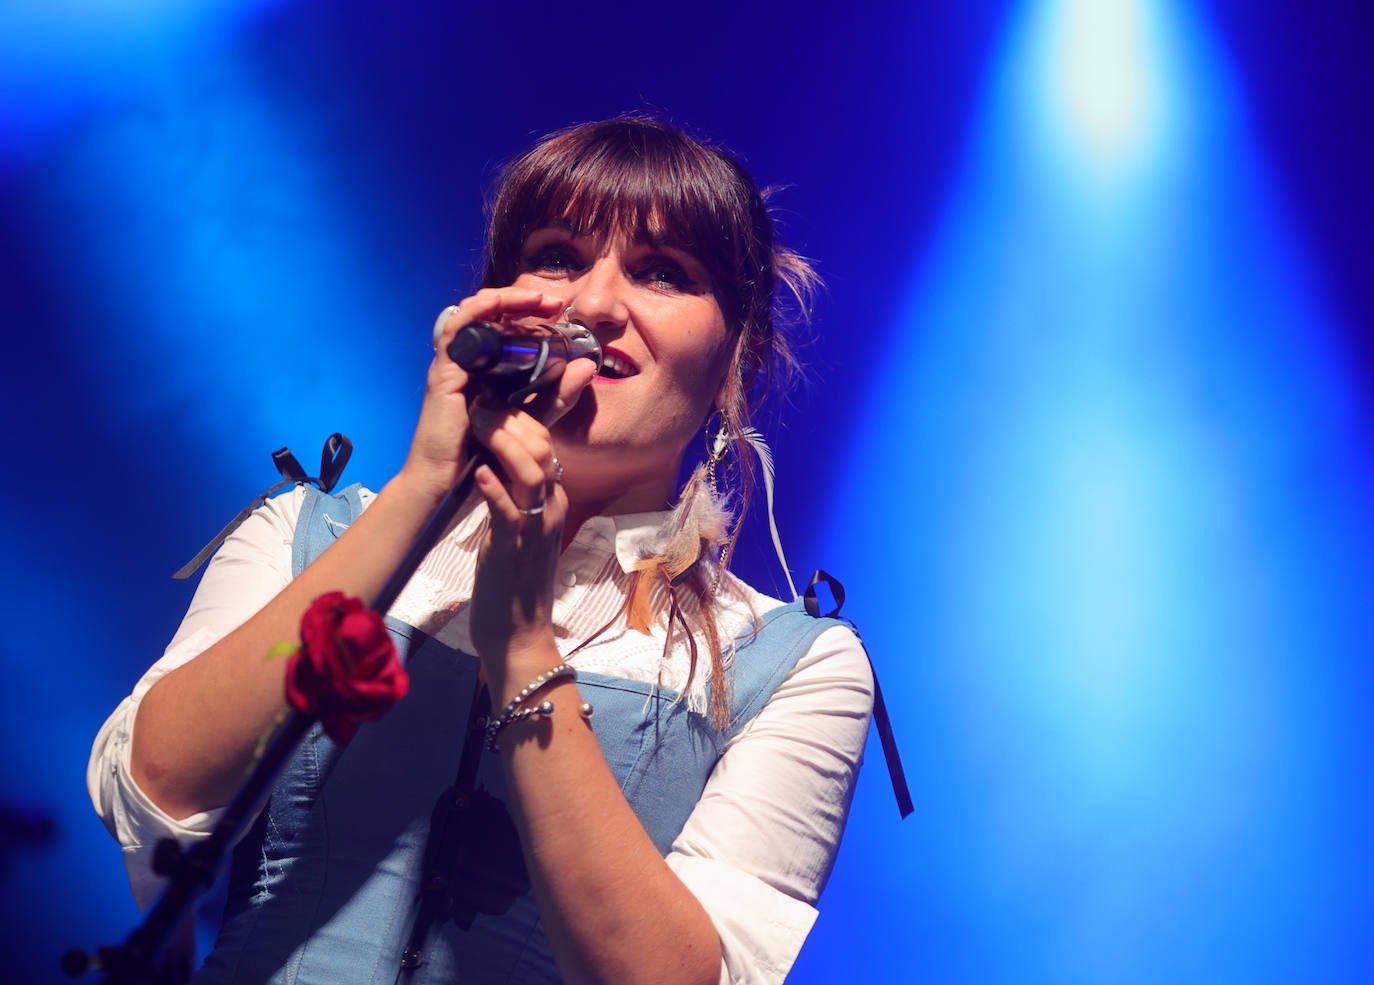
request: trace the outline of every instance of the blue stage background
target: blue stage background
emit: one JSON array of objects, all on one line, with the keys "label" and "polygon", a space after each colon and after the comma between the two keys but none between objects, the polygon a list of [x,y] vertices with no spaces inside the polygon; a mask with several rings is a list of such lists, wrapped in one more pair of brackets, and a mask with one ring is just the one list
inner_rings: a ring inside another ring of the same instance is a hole
[{"label": "blue stage background", "polygon": [[[379,485],[399,466],[418,405],[433,314],[471,288],[484,192],[499,164],[554,127],[626,111],[651,111],[729,146],[772,186],[785,240],[817,262],[829,285],[815,312],[809,376],[770,429],[779,467],[779,523],[798,573],[823,566],[841,577],[882,676],[918,806],[900,823],[874,742],[836,871],[791,981],[1058,983],[1365,982],[1374,912],[1369,707],[1374,476],[1370,423],[1374,327],[1368,17],[1356,4],[1145,0],[975,0],[962,4],[576,6],[303,0],[17,1],[0,11],[0,188],[5,331],[3,495],[5,766],[0,772],[0,931],[7,982],[57,982],[60,952],[118,941],[137,921],[118,854],[84,799],[85,759],[96,728],[169,639],[193,588],[166,578],[274,475],[268,452],[289,444],[308,465],[330,431],[346,432],[359,448],[347,476]],[[776,593],[781,582],[755,529],[743,573]]]}]

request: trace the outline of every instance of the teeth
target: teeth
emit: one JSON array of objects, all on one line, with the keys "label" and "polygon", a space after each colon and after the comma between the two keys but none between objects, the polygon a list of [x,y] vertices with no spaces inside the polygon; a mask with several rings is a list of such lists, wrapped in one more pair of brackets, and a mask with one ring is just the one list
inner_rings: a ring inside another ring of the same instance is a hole
[{"label": "teeth", "polygon": [[626,377],[636,374],[638,370],[629,361],[613,354],[605,353],[603,357],[603,372],[608,371]]}]

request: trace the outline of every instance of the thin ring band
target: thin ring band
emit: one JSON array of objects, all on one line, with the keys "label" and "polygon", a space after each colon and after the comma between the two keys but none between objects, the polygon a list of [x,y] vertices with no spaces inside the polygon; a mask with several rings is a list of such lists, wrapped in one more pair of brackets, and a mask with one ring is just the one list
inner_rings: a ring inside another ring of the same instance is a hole
[{"label": "thin ring band", "polygon": [[518,508],[518,513],[524,516],[536,516],[541,515],[545,511],[547,504],[547,500],[534,507],[528,508]]}]

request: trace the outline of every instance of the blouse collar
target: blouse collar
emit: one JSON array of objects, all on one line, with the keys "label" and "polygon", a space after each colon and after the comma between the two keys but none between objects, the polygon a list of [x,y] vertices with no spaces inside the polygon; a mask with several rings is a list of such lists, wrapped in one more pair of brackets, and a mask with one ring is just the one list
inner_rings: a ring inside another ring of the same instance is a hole
[{"label": "blouse collar", "polygon": [[611,517],[598,516],[586,520],[573,541],[584,546],[609,544],[623,572],[632,573],[636,564],[646,557],[651,557],[658,553],[664,539],[662,528],[672,511],[665,510],[619,515]]}]

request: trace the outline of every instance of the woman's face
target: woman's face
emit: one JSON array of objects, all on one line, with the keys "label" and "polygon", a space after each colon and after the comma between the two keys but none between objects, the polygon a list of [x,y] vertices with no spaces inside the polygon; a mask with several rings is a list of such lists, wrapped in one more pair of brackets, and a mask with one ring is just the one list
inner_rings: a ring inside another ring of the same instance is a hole
[{"label": "woman's face", "polygon": [[616,485],[645,485],[651,500],[643,508],[659,508],[672,493],[682,453],[711,410],[729,360],[730,340],[725,321],[703,264],[668,239],[620,241],[612,238],[574,235],[566,226],[549,226],[535,230],[524,241],[515,285],[557,296],[572,307],[572,317],[593,331],[604,350],[605,364],[574,409],[555,425],[554,438],[571,480],[574,468],[583,470],[582,477]]}]

